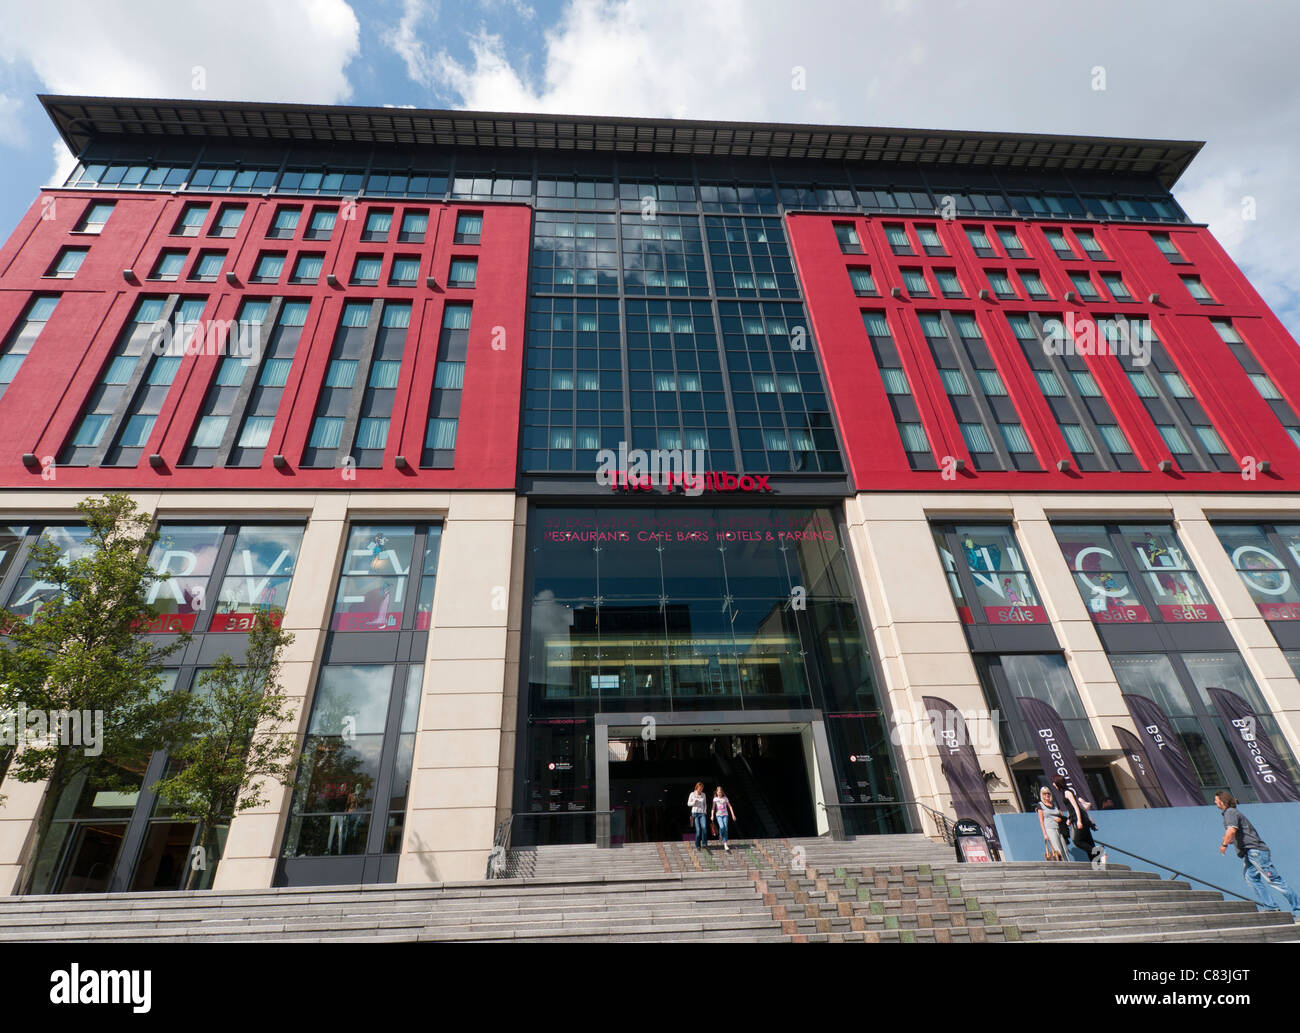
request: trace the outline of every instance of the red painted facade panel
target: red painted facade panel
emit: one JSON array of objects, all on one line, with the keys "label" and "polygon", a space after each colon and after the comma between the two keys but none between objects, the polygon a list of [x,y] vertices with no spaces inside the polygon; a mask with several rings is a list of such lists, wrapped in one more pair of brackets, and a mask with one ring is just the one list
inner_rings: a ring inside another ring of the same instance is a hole
[{"label": "red painted facade panel", "polygon": [[[191,468],[180,465],[222,355],[199,353],[184,357],[136,467],[58,467],[53,483],[66,488],[332,488],[379,490],[395,488],[513,490],[516,482],[531,214],[528,205],[430,202],[359,202],[354,219],[339,218],[328,242],[302,239],[313,208],[339,208],[338,200],[254,195],[50,190],[37,199],[0,252],[0,334],[9,334],[35,293],[60,294],[56,310],[0,401],[0,420],[8,429],[0,455],[0,487],[38,487],[52,482],[20,461],[24,453],[56,458],[67,443],[139,298],[172,295],[207,298],[203,319],[234,320],[244,298],[302,299],[312,303],[260,468]],[[412,312],[382,468],[353,470],[345,481],[339,469],[299,469],[344,302],[357,299],[412,302]],[[444,306],[451,301],[473,304],[453,469],[419,469]],[[387,287],[393,256],[419,256],[418,287]],[[379,287],[348,285],[358,254],[383,256]],[[298,255],[324,254],[321,278],[314,286],[287,283]],[[100,235],[73,232],[89,204],[115,201],[115,208]],[[395,212],[387,243],[361,240],[366,215],[372,208]],[[217,282],[188,280],[200,251],[228,252]],[[262,252],[285,252],[284,268],[274,285],[249,282]],[[457,216],[462,210],[483,214],[482,234],[478,245],[454,244]],[[304,209],[292,239],[266,238],[277,209],[286,205]],[[187,203],[211,204],[199,236],[171,234]],[[187,251],[180,277],[174,282],[148,279],[163,250]],[[89,252],[73,278],[46,277],[64,247],[87,247]],[[424,243],[401,243],[396,238],[405,211],[429,212]],[[229,203],[248,206],[237,232],[231,237],[211,236],[220,209]],[[477,258],[474,288],[447,287],[452,257]],[[271,456],[285,455],[288,469],[274,469]],[[161,469],[148,465],[151,452],[163,456]],[[395,456],[406,456],[408,469],[396,469]]]},{"label": "red painted facade panel", "polygon": [[[1293,492],[1300,483],[1300,451],[1213,326],[1210,319],[1229,319],[1292,407],[1300,414],[1300,351],[1290,335],[1204,226],[1032,221],[1017,219],[958,219],[810,214],[788,215],[788,233],[844,441],[846,460],[858,490],[1135,491]],[[1084,358],[1145,470],[1138,472],[1060,472],[1055,464],[1072,456],[1005,316],[1027,312],[1061,316],[1146,318],[1237,462],[1269,460],[1271,471],[1250,480],[1235,472],[1157,471],[1157,464],[1171,455],[1117,358],[1107,353]],[[945,310],[974,314],[1043,471],[975,471],[921,328],[918,314]],[[864,310],[885,312],[936,460],[949,456],[965,461],[965,470],[946,480],[941,471],[916,471],[909,465],[861,317]],[[902,269],[924,269],[935,298],[892,297],[891,288],[903,288]],[[990,269],[1009,273],[1019,300],[979,299]],[[1090,272],[1102,301],[1065,301],[1070,272]],[[857,297],[847,272],[853,266],[870,266],[879,297]],[[966,298],[945,298],[935,292],[935,269],[956,270]],[[917,255],[895,256],[885,236],[885,225],[905,225]],[[935,227],[947,256],[927,256],[917,248],[916,225]],[[1029,257],[1010,259],[994,234],[997,227],[1014,227]],[[1028,301],[1016,271],[1037,271],[1052,298]],[[968,226],[984,227],[999,257],[978,257],[965,234]],[[865,253],[843,254],[833,224],[852,222]],[[1078,257],[1073,260],[1058,259],[1043,231],[1063,228]],[[1134,302],[1116,302],[1100,279],[1101,272],[1121,274]],[[1075,229],[1091,230],[1105,254],[1105,260],[1088,258],[1073,236]],[[1151,234],[1168,234],[1188,264],[1172,264],[1156,247]],[[1179,276],[1198,275],[1216,303],[1198,304]]]}]

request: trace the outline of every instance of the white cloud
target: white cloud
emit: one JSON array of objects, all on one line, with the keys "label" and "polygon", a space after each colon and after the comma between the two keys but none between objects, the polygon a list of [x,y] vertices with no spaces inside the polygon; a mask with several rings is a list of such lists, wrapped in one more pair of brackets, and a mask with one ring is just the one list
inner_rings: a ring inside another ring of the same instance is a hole
[{"label": "white cloud", "polygon": [[[116,5],[90,0],[63,0],[57,5],[0,0],[0,14],[6,26],[0,41],[0,60],[11,67],[26,66],[49,92],[106,96],[332,103],[346,100],[352,91],[344,70],[359,50],[359,24],[346,0],[277,0],[269,4],[251,0],[229,0],[219,5],[180,5],[164,0],[133,0],[128,18]],[[61,184],[71,168],[71,156],[59,141],[49,183]],[[12,139],[5,131],[5,98],[0,95],[0,139]]]},{"label": "white cloud", "polygon": [[[346,100],[352,91],[344,71],[359,51],[359,24],[346,0],[227,0],[220,4],[178,4],[169,0],[133,0],[129,7],[95,0],[61,0],[57,5],[10,0],[2,5],[5,30],[0,39],[0,61],[28,66],[47,90],[58,93],[147,97],[185,97],[330,103]],[[205,89],[195,89],[197,68],[204,69]]]},{"label": "white cloud", "polygon": [[76,159],[61,138],[56,138],[52,144],[54,168],[47,185],[52,186],[63,186],[76,164]]},{"label": "white cloud", "polygon": [[22,121],[22,101],[18,98],[0,92],[0,141],[15,147],[23,146],[26,142],[28,135]]},{"label": "white cloud", "polygon": [[433,67],[434,63],[419,35],[420,26],[433,24],[437,21],[438,9],[437,0],[403,0],[403,12],[397,26],[383,33],[382,38],[404,62],[409,78],[426,87],[434,85],[436,78]]},{"label": "white cloud", "polygon": [[[469,58],[457,61],[445,45],[431,61],[414,24],[410,44],[423,54],[417,81],[472,109],[854,124],[1208,140],[1176,194],[1194,219],[1210,222],[1229,252],[1274,307],[1300,329],[1300,248],[1300,207],[1291,202],[1291,170],[1300,166],[1300,83],[1294,73],[1293,41],[1300,37],[1300,4],[1252,5],[1248,14],[1209,0],[1182,0],[1176,16],[1126,0],[1094,0],[1080,18],[1051,3],[1005,8],[959,0],[848,5],[832,0],[803,0],[794,8],[783,0],[571,0],[546,35],[535,75],[527,55],[508,52],[503,34],[480,30],[470,39]],[[1239,201],[1243,193],[1257,197],[1258,220],[1242,226]],[[795,66],[805,69],[805,90],[793,89]],[[1097,67],[1105,71],[1105,90],[1093,89]]]}]

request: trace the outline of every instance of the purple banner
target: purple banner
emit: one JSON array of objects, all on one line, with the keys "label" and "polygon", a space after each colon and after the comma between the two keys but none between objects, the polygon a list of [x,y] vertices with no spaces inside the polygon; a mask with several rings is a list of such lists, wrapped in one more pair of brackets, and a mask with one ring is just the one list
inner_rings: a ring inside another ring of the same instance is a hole
[{"label": "purple banner", "polygon": [[926,696],[922,701],[932,725],[935,740],[941,759],[941,769],[948,783],[957,818],[969,818],[978,821],[989,843],[1000,852],[1000,847],[993,819],[993,805],[964,719],[959,710],[947,700]]},{"label": "purple banner", "polygon": [[[1060,715],[1049,704],[1032,697],[1017,697],[1018,705],[1032,733],[1044,772],[1049,780],[1056,775],[1064,776],[1067,786],[1079,800],[1089,800],[1089,794],[1087,781]],[[1064,805],[1065,801],[1060,799],[1059,804]]]},{"label": "purple banner", "polygon": [[1208,687],[1207,690],[1228,734],[1229,739],[1251,783],[1263,803],[1298,802],[1300,797],[1277,751],[1249,703],[1239,695],[1220,687]]},{"label": "purple banner", "polygon": [[1169,718],[1155,702],[1145,696],[1123,693],[1123,698],[1135,723],[1152,769],[1171,806],[1204,806],[1205,802],[1196,774],[1173,731]]},{"label": "purple banner", "polygon": [[1142,743],[1132,732],[1118,726],[1112,726],[1129,761],[1132,772],[1147,802],[1150,807],[1169,807],[1169,801],[1158,781]]}]

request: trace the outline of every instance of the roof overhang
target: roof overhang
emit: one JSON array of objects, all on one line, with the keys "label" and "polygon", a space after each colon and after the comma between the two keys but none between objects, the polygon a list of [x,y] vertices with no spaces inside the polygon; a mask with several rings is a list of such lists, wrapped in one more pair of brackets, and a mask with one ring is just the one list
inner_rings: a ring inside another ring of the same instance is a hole
[{"label": "roof overhang", "polygon": [[40,95],[40,100],[70,150],[78,155],[91,140],[189,138],[229,141],[494,148],[728,158],[827,160],[1012,171],[1150,175],[1170,189],[1203,146],[1203,142],[1038,134],[924,130],[893,128],[484,112],[408,108]]}]

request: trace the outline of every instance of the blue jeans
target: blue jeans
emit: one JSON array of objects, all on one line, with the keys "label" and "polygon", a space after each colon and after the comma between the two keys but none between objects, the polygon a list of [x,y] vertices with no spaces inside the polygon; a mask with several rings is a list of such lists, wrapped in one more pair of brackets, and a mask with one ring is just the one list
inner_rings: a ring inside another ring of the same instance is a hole
[{"label": "blue jeans", "polygon": [[707,814],[700,812],[693,812],[692,815],[695,833],[695,847],[702,848],[707,845],[708,830],[707,821]]},{"label": "blue jeans", "polygon": [[729,817],[725,815],[721,815],[716,818],[720,838],[724,845],[728,842],[728,831]]},{"label": "blue jeans", "polygon": [[1269,849],[1249,849],[1244,860],[1244,876],[1263,907],[1267,910],[1277,910],[1265,884],[1284,898],[1293,916],[1300,918],[1300,899],[1277,871],[1271,862]]}]

